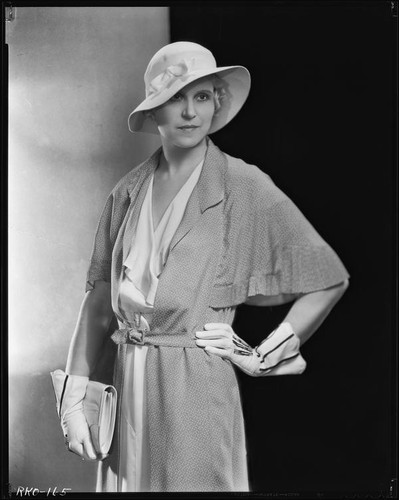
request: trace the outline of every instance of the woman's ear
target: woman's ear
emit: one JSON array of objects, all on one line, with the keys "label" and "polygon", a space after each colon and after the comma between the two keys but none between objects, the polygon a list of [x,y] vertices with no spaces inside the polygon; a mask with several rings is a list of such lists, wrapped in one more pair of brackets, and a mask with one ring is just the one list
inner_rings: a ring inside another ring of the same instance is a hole
[{"label": "woman's ear", "polygon": [[155,118],[154,114],[152,110],[147,110],[143,111],[144,114],[146,118],[147,118],[154,121],[155,119]]}]

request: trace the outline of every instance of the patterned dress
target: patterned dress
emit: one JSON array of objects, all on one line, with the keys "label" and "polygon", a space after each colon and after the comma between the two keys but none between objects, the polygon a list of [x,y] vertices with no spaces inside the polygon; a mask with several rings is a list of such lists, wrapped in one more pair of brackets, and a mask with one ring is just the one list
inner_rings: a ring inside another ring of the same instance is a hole
[{"label": "patterned dress", "polygon": [[[126,393],[126,380],[129,375],[128,350],[131,345],[146,346],[146,357],[142,380],[146,420],[144,442],[145,448],[145,482],[139,487],[148,491],[246,491],[248,487],[244,424],[236,374],[230,361],[208,353],[195,345],[195,332],[211,321],[232,324],[236,307],[255,294],[274,295],[311,292],[342,283],[349,275],[334,251],[321,237],[292,202],[260,169],[223,153],[208,138],[208,147],[201,173],[188,201],[183,217],[171,239],[165,264],[160,275],[154,297],[149,328],[142,328],[122,315],[120,307],[120,290],[125,274],[125,263],[132,245],[141,240],[137,230],[141,211],[161,150],[156,151],[150,158],[127,174],[117,185],[109,196],[99,223],[87,279],[87,290],[93,289],[95,280],[111,281],[113,311],[120,324],[114,338],[119,342],[114,381],[119,395],[119,424],[122,410],[131,398]],[[97,491],[118,491],[130,487],[117,478],[129,473],[129,467],[122,463],[121,442],[124,437],[122,426],[118,424],[110,456],[99,466]]]},{"label": "patterned dress", "polygon": [[[156,228],[153,227],[152,201],[153,175],[144,199],[136,229],[139,238],[133,237],[132,245],[124,263],[125,271],[124,279],[121,281],[119,293],[119,312],[126,322],[132,324],[136,321],[142,327],[150,329],[155,297],[159,279],[167,260],[171,240],[183,216],[186,205],[201,172],[203,161],[201,161],[168,206]],[[145,366],[149,346],[132,344],[127,346],[123,392],[125,396],[122,402],[120,420],[119,472],[118,470],[117,489],[122,492],[150,491],[149,479],[148,418],[145,397]]]}]

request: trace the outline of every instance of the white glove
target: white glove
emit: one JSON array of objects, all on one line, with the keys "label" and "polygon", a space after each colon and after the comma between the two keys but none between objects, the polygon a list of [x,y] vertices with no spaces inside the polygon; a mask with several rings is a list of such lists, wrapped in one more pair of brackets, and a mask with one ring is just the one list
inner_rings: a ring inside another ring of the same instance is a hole
[{"label": "white glove", "polygon": [[235,334],[230,325],[223,323],[211,323],[204,325],[205,330],[196,332],[197,339],[196,344],[208,352],[230,360],[234,364],[250,376],[263,376],[274,375],[301,374],[307,366],[299,351],[299,339],[294,333],[290,324],[286,321],[275,330],[257,347],[253,348]]},{"label": "white glove", "polygon": [[89,379],[88,377],[75,375],[67,375],[61,370],[57,370],[51,373],[56,399],[57,412],[60,419],[66,443],[68,450],[80,456],[84,459],[95,460],[97,457],[90,436],[90,432],[83,410],[83,401]]},{"label": "white glove", "polygon": [[306,362],[300,352],[300,341],[298,337],[294,332],[290,323],[284,322],[256,347],[255,350],[260,357],[260,363],[259,367],[260,375],[264,376],[283,375],[293,375],[303,373],[306,367]]}]

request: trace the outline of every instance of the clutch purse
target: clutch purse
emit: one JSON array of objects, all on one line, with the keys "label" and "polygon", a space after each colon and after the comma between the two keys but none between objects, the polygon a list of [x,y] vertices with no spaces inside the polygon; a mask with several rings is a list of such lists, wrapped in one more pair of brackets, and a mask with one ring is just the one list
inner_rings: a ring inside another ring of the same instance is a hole
[{"label": "clutch purse", "polygon": [[109,452],[112,442],[115,426],[117,406],[117,390],[111,385],[92,380],[88,380],[88,377],[68,375],[63,371],[59,369],[50,373],[56,398],[57,413],[61,420],[61,425],[65,435],[67,431],[63,424],[63,413],[61,410],[65,405],[70,406],[82,401],[82,409],[91,434],[91,439],[99,460],[105,459]]},{"label": "clutch purse", "polygon": [[83,402],[83,411],[89,427],[94,448],[99,456],[100,461],[108,455],[110,449],[113,437],[116,419],[117,397],[117,392],[114,386],[94,381],[89,381],[87,387],[86,393]]}]

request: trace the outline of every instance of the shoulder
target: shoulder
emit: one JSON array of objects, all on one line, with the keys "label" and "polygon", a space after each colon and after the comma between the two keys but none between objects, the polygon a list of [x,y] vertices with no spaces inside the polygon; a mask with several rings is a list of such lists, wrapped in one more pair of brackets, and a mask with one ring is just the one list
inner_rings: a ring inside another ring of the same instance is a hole
[{"label": "shoulder", "polygon": [[140,176],[140,174],[143,170],[144,163],[134,167],[119,180],[110,193],[115,197],[122,196],[127,196],[129,191],[134,184]]},{"label": "shoulder", "polygon": [[264,172],[256,165],[250,164],[239,158],[234,157],[224,153],[227,159],[226,182],[226,186],[230,196],[242,198],[258,202],[261,201],[268,204],[278,203],[287,199],[287,197],[275,184],[269,175]]},{"label": "shoulder", "polygon": [[113,188],[110,194],[114,199],[120,199],[127,198],[132,190],[140,179],[142,179],[149,171],[153,162],[159,153],[159,149],[152,154],[145,160],[133,168],[123,176]]}]

